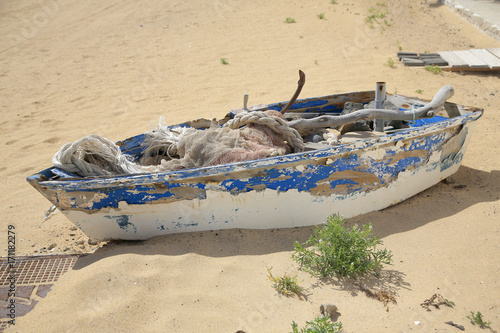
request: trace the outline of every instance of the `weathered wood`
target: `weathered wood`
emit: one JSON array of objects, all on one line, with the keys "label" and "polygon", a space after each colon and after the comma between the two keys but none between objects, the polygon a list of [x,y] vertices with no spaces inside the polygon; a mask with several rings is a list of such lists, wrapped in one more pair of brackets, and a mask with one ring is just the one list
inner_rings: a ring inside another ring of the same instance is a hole
[{"label": "weathered wood", "polygon": [[465,110],[457,105],[453,103],[445,103],[445,105],[444,106],[447,113],[450,118],[453,118],[461,116],[465,114]]},{"label": "weathered wood", "polygon": [[497,57],[500,58],[500,48],[488,48],[487,51],[488,51]]},{"label": "weathered wood", "polygon": [[406,66],[413,66],[411,67],[420,66],[424,66],[424,61],[420,59],[412,58],[405,58],[407,57],[401,59],[402,63]]},{"label": "weathered wood", "polygon": [[429,58],[434,58],[439,57],[439,54],[437,53],[419,53],[419,57],[422,59]]},{"label": "weathered wood", "polygon": [[304,84],[305,84],[305,74],[300,69],[299,72],[299,77],[298,86],[296,91],[290,100],[281,111],[282,114],[284,114],[293,104],[296,100],[300,93]]},{"label": "weathered wood", "polygon": [[500,70],[500,68],[498,68],[492,69],[487,66],[484,67],[478,68],[466,67],[454,68],[448,67],[444,67],[440,68],[444,71],[459,72],[467,73],[468,72],[499,72]]},{"label": "weathered wood", "polygon": [[417,53],[413,52],[397,52],[397,55],[400,61],[404,58],[420,59]]},{"label": "weathered wood", "polygon": [[359,110],[342,116],[322,116],[310,119],[297,119],[289,122],[289,126],[301,131],[316,128],[321,128],[334,127],[352,123],[361,120],[371,120],[375,119],[394,120],[410,120],[422,118],[432,118],[442,108],[447,99],[451,98],[453,96],[454,92],[453,88],[449,85],[440,89],[431,102],[413,111],[398,111],[392,110],[370,109]]},{"label": "weathered wood", "polygon": [[457,56],[461,58],[472,68],[483,68],[488,67],[488,64],[468,50],[466,51],[453,51]]},{"label": "weathered wood", "polygon": [[469,67],[467,63],[463,59],[459,57],[452,51],[439,51],[438,53],[444,60],[448,62],[448,65],[452,68],[460,68]]},{"label": "weathered wood", "polygon": [[429,57],[423,58],[423,61],[426,66],[431,65],[443,66],[447,66],[448,64],[448,62],[440,57],[438,56],[436,57]]},{"label": "weathered wood", "polygon": [[500,67],[500,58],[499,58],[485,49],[472,49],[469,51],[484,61],[488,64],[489,68],[494,69],[499,69]]}]

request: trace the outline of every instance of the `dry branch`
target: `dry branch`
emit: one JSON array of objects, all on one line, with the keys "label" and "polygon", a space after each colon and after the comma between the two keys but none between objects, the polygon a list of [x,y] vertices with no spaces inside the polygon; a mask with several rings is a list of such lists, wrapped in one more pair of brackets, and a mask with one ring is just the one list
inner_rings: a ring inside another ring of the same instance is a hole
[{"label": "dry branch", "polygon": [[301,91],[303,86],[305,83],[305,74],[300,69],[299,71],[299,77],[298,86],[296,91],[290,100],[280,112],[283,114],[291,107],[298,97]]},{"label": "dry branch", "polygon": [[300,131],[309,129],[335,127],[356,122],[360,120],[371,120],[375,119],[394,120],[411,120],[425,118],[430,118],[437,114],[447,100],[453,96],[454,92],[453,87],[449,86],[442,87],[430,102],[424,106],[413,110],[403,111],[376,109],[369,109],[359,110],[345,115],[337,116],[327,116],[327,115],[309,119],[297,119],[289,122],[289,126],[294,128]]}]

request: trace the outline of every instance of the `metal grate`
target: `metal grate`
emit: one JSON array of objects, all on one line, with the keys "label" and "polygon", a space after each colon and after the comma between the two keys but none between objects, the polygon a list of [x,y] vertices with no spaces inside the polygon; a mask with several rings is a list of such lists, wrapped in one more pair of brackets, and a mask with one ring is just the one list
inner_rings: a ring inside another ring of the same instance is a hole
[{"label": "metal grate", "polygon": [[[76,262],[78,258],[76,255],[50,255],[48,256],[26,257],[19,257],[15,258],[15,265],[16,285],[25,285],[45,283],[49,283],[57,281],[60,275],[68,271]],[[0,287],[10,285],[9,276],[10,272],[7,258],[0,258]]]},{"label": "metal grate", "polygon": [[0,333],[4,331],[8,326],[8,311],[7,306],[9,301],[8,296],[11,286],[11,282],[10,277],[14,274],[14,280],[16,299],[16,319],[32,310],[39,300],[47,295],[54,283],[63,274],[73,267],[78,259],[78,255],[46,255],[48,256],[15,257],[14,266],[14,270],[10,270],[8,258],[0,258]]}]

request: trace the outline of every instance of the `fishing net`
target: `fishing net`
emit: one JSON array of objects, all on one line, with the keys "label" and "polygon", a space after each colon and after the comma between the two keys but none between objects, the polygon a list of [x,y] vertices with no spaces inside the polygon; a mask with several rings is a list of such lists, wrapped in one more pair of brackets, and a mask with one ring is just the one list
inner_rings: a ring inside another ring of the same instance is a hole
[{"label": "fishing net", "polygon": [[146,133],[142,144],[143,152],[142,157],[136,161],[130,155],[122,153],[119,147],[111,141],[97,135],[89,135],[73,143],[66,144],[55,155],[52,160],[54,166],[63,170],[83,176],[95,176],[142,173],[153,173],[217,165],[283,155],[287,153],[303,151],[304,145],[302,138],[296,130],[290,127],[280,112],[270,110],[265,112],[255,112],[238,114],[221,127],[214,125],[207,129],[203,130],[187,127],[177,127],[169,128],[161,123],[155,131]]}]

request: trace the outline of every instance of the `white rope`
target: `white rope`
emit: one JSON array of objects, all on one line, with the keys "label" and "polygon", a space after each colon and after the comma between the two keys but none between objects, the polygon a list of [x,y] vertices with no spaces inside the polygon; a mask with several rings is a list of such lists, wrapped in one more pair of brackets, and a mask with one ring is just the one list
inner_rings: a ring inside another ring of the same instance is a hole
[{"label": "white rope", "polygon": [[111,141],[98,135],[89,135],[75,142],[65,144],[54,156],[52,160],[54,166],[63,170],[85,176],[99,176],[115,174],[132,173],[139,173],[144,171],[143,168],[130,161],[126,155],[122,154],[119,147]]},{"label": "white rope", "polygon": [[[151,155],[161,155],[171,159],[178,158],[178,143],[181,137],[182,137],[188,133],[195,131],[195,129],[188,127],[181,127],[179,126],[170,128],[160,121],[160,123],[155,131],[147,133],[143,142],[141,145],[146,149],[142,152],[146,157]],[[160,154],[160,149],[164,153]]]}]

